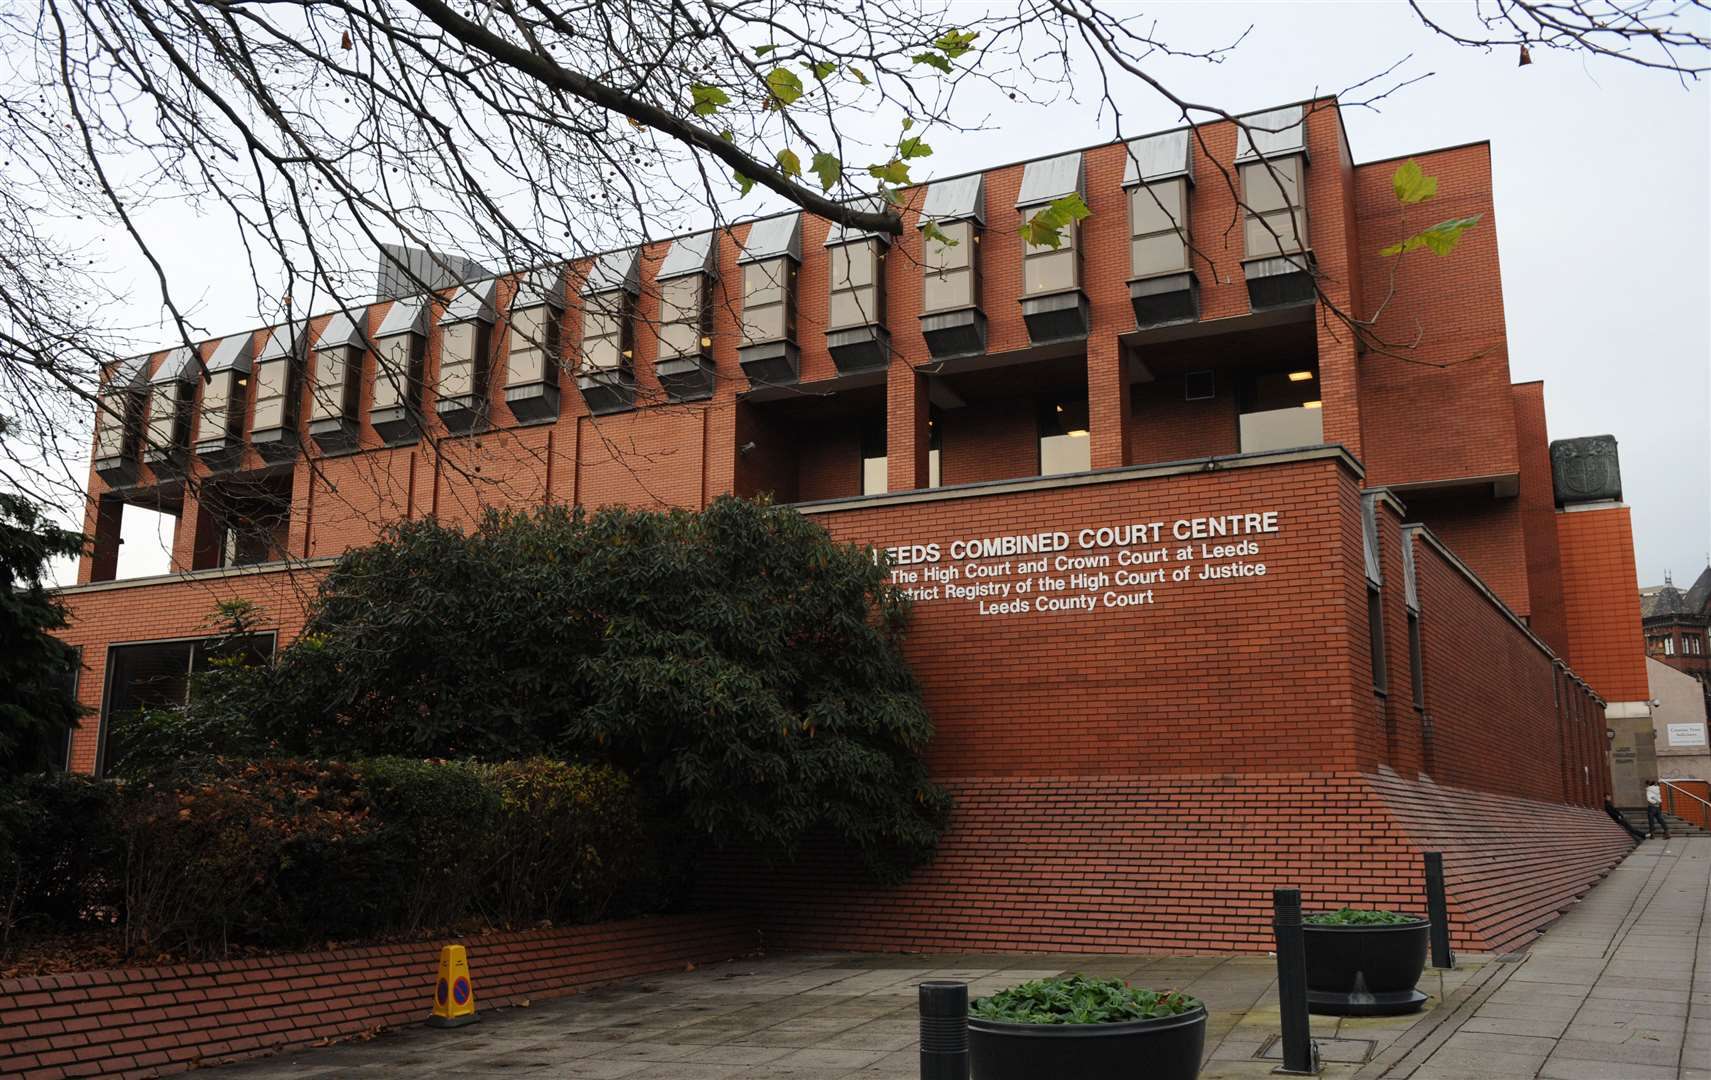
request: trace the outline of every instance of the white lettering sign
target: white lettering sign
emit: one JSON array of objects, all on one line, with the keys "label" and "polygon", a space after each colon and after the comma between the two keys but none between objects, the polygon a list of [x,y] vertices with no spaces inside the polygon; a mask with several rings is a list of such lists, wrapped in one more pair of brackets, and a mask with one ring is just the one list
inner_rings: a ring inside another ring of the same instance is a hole
[{"label": "white lettering sign", "polygon": [[1667,727],[1667,741],[1670,746],[1707,746],[1707,726],[1701,723],[1669,723]]},{"label": "white lettering sign", "polygon": [[1163,601],[1173,584],[1262,578],[1269,572],[1262,556],[1266,540],[1282,531],[1277,510],[1179,518],[1171,521],[1132,521],[1076,530],[952,538],[947,542],[905,543],[884,549],[892,565],[892,579],[914,602],[973,601],[977,616],[1016,615],[1030,612],[1081,613],[1113,608],[1143,608]]}]

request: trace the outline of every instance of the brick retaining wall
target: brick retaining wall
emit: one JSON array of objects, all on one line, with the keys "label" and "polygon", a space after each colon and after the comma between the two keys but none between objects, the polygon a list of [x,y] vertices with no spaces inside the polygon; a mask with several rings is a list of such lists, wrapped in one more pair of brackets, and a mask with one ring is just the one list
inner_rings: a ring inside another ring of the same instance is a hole
[{"label": "brick retaining wall", "polygon": [[[425,1019],[430,1011],[439,950],[446,941],[437,940],[162,967],[122,969],[0,980],[0,1076],[39,1080],[77,1076],[147,1077],[184,1071],[200,1063],[234,1059]],[[466,938],[478,1006],[488,1008],[567,995],[601,983],[748,953],[758,941],[752,920],[738,915],[692,915],[629,920],[602,924]]]}]

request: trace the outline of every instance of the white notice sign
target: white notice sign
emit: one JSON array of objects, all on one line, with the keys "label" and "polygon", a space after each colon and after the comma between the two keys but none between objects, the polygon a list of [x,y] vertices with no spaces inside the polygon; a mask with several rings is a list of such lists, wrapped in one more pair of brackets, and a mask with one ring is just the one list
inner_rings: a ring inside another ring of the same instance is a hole
[{"label": "white notice sign", "polygon": [[1672,723],[1667,725],[1667,737],[1668,745],[1675,747],[1707,746],[1707,726],[1701,723]]}]

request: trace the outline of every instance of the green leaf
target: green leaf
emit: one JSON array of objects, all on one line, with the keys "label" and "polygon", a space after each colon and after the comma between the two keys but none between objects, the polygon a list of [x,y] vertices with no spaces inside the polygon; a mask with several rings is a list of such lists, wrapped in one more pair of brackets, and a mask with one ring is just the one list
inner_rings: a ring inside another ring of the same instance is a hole
[{"label": "green leaf", "polygon": [[1431,227],[1420,234],[1426,247],[1440,256],[1449,254],[1457,244],[1463,233],[1478,223],[1480,219],[1480,214],[1467,217],[1449,219]]},{"label": "green leaf", "polygon": [[719,107],[730,103],[729,95],[719,87],[701,84],[691,84],[692,114],[699,116],[711,116]]},{"label": "green leaf", "polygon": [[734,130],[727,128],[720,132],[719,137],[723,140],[729,142],[734,142],[735,136]]},{"label": "green leaf", "polygon": [[932,148],[919,137],[908,137],[901,140],[898,146],[899,156],[905,160],[921,157],[931,156],[933,152]]},{"label": "green leaf", "polygon": [[1415,160],[1411,159],[1396,170],[1393,176],[1393,186],[1397,199],[1404,204],[1417,204],[1433,197],[1437,188],[1437,181],[1435,177],[1426,176]]},{"label": "green leaf", "polygon": [[900,208],[904,206],[906,202],[900,191],[892,187],[881,185],[880,193],[883,199],[889,204]]},{"label": "green leaf", "polygon": [[767,44],[754,47],[754,53],[756,57],[764,57],[776,50],[778,46],[774,44]]},{"label": "green leaf", "polygon": [[734,178],[740,189],[741,195],[746,195],[751,191],[755,184],[754,180],[740,172],[733,172]]},{"label": "green leaf", "polygon": [[823,191],[828,191],[841,179],[843,168],[841,161],[835,156],[825,152],[817,152],[812,159],[810,169],[819,177]]},{"label": "green leaf", "polygon": [[960,241],[951,237],[942,230],[935,221],[929,221],[923,227],[922,231],[925,239],[935,241],[947,248],[960,245]]},{"label": "green leaf", "polygon": [[802,174],[801,163],[797,153],[787,148],[777,152],[776,159],[779,169],[788,176],[800,178]]},{"label": "green leaf", "polygon": [[979,36],[977,31],[952,31],[942,35],[932,43],[950,59],[954,60],[969,52],[975,39]]},{"label": "green leaf", "polygon": [[915,55],[912,59],[915,64],[924,64],[935,68],[946,74],[950,74],[954,71],[949,61],[942,55],[935,53],[923,53]]},{"label": "green leaf", "polygon": [[875,178],[891,184],[907,184],[911,182],[908,171],[908,167],[901,159],[894,158],[883,165],[873,165],[868,167],[869,174]]},{"label": "green leaf", "polygon": [[1387,257],[1402,254],[1422,248],[1426,248],[1441,256],[1449,254],[1455,247],[1463,234],[1481,220],[1480,214],[1467,217],[1449,219],[1380,250],[1379,255]]},{"label": "green leaf", "polygon": [[824,61],[816,62],[803,61],[802,65],[813,74],[817,81],[823,81],[836,71],[838,67],[837,63]]},{"label": "green leaf", "polygon": [[867,75],[860,69],[850,64],[846,69],[850,75],[858,81],[861,85],[865,87],[870,85],[870,81]]},{"label": "green leaf", "polygon": [[1026,220],[1019,231],[1030,246],[1042,246],[1054,249],[1061,247],[1064,239],[1064,230],[1089,216],[1090,212],[1079,193],[1071,193],[1053,201]]},{"label": "green leaf", "polygon": [[912,129],[915,122],[912,117],[906,116],[903,119],[901,124],[902,130],[906,132]]},{"label": "green leaf", "polygon": [[768,73],[766,77],[767,86],[773,97],[780,107],[789,106],[803,95],[803,84],[795,73],[784,67],[778,67]]}]

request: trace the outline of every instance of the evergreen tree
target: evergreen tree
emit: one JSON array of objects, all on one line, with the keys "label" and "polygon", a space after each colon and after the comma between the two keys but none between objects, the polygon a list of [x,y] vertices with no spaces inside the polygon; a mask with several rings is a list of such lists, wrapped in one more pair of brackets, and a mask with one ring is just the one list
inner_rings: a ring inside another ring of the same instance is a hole
[{"label": "evergreen tree", "polygon": [[55,527],[32,501],[14,493],[0,493],[0,780],[47,769],[59,759],[68,730],[76,725],[81,710],[68,691],[78,662],[76,651],[51,633],[68,625],[66,612],[58,597],[43,582],[50,559],[80,553],[85,539],[79,534]]}]

